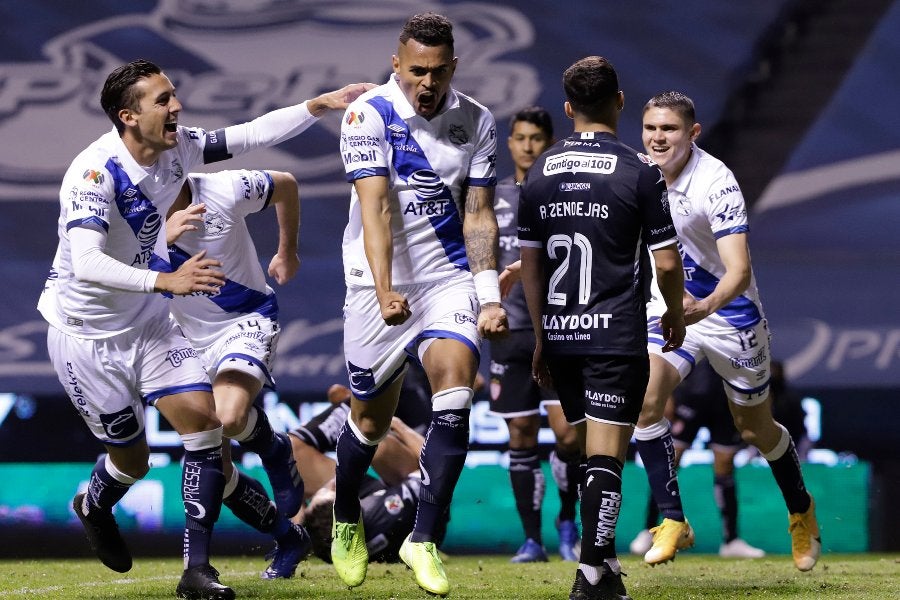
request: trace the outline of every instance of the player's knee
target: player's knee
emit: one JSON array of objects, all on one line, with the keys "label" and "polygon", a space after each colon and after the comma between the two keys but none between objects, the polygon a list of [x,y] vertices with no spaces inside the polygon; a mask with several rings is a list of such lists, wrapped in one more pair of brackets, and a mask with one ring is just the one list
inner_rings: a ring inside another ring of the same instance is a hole
[{"label": "player's knee", "polygon": [[507,420],[510,440],[510,447],[515,449],[531,447],[537,444],[538,434],[540,427],[539,416],[535,416],[515,417]]}]

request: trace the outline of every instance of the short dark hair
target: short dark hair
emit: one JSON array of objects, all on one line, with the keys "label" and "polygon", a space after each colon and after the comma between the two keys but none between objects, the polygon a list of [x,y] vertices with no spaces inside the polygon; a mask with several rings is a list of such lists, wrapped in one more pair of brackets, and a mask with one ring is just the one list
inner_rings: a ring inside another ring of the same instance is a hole
[{"label": "short dark hair", "polygon": [[446,16],[429,12],[415,15],[407,20],[402,29],[399,38],[400,44],[405,44],[412,39],[426,46],[433,47],[447,45],[453,54],[454,48],[454,40],[452,30],[452,24]]},{"label": "short dark hair", "polygon": [[573,110],[595,121],[602,121],[613,107],[619,92],[619,86],[617,74],[612,64],[602,56],[588,56],[577,61],[564,71],[563,80],[563,85],[566,97]]},{"label": "short dark hair", "polygon": [[692,126],[696,121],[695,106],[691,98],[680,92],[676,91],[668,91],[653,96],[645,105],[642,114],[653,107],[669,109],[678,112],[688,127]]},{"label": "short dark hair", "polygon": [[549,140],[553,138],[553,126],[552,119],[548,111],[542,107],[538,106],[531,106],[522,109],[517,112],[510,118],[509,127],[511,133],[516,123],[521,122],[527,122],[532,124],[539,128]]},{"label": "short dark hair", "polygon": [[333,515],[334,499],[326,501],[311,502],[303,514],[303,525],[309,534],[312,546],[312,553],[325,562],[331,563],[331,548],[333,521]]},{"label": "short dark hair", "polygon": [[120,66],[110,73],[106,80],[101,93],[101,107],[120,133],[124,130],[124,125],[118,117],[118,112],[124,108],[137,109],[140,98],[133,86],[141,79],[163,72],[159,66],[149,61],[143,59],[139,59]]}]

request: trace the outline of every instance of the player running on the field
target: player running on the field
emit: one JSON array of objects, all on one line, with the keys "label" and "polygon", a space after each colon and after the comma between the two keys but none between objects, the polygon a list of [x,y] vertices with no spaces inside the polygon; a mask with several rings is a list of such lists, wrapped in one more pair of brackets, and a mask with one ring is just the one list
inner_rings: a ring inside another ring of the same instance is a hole
[{"label": "player running on the field", "polygon": [[552,384],[558,394],[568,422],[576,426],[588,462],[581,490],[582,548],[569,600],[628,600],[615,547],[616,528],[621,507],[623,462],[649,379],[646,320],[648,249],[656,260],[656,271],[667,309],[660,320],[667,350],[678,348],[684,335],[682,299],[683,276],[672,219],[665,207],[666,193],[660,171],[616,138],[615,132],[624,100],[614,67],[603,57],[592,56],[577,61],[564,72],[565,114],[574,120],[574,133],[547,150],[529,170],[522,190],[518,220],[522,279],[537,343],[533,361],[533,374],[541,385]]},{"label": "player running on the field", "polygon": [[[773,419],[769,398],[770,362],[769,332],[752,270],[747,240],[748,227],[745,200],[731,171],[720,161],[699,148],[694,142],[701,130],[692,100],[680,92],[668,92],[652,97],[644,107],[642,140],[647,153],[659,165],[668,186],[670,212],[677,231],[685,270],[684,318],[689,326],[683,346],[677,352],[659,353],[662,340],[656,320],[662,309],[656,297],[648,306],[651,361],[651,377],[635,436],[646,443],[664,446],[659,437],[668,437],[668,424],[662,415],[665,401],[697,361],[707,359],[724,382],[734,422],[744,441],[757,447],[770,466],[788,508],[794,563],[799,570],[808,571],[817,563],[821,548],[814,501],[805,486],[795,446],[787,430]],[[665,519],[654,535],[654,544],[645,557],[646,562],[655,563],[670,559],[686,540],[691,527],[671,526]],[[654,497],[666,516],[667,484],[675,477],[673,464],[655,472],[647,471]],[[650,458],[642,445],[638,447],[646,464]],[[657,448],[657,462],[666,449]]]},{"label": "player running on the field", "polygon": [[[706,427],[710,434],[709,446],[713,455],[713,495],[720,512],[722,539],[719,549],[719,555],[726,558],[758,558],[766,555],[763,550],[750,545],[738,535],[738,500],[734,460],[736,454],[744,445],[734,425],[721,379],[706,361],[696,366],[689,376],[674,391],[671,404],[672,416],[671,429],[675,447],[675,464],[679,466],[684,450],[692,445],[701,427]],[[641,530],[629,546],[631,553],[643,555],[651,548],[653,540],[651,530],[657,526],[659,518],[659,510],[651,494],[648,500],[645,529]]]},{"label": "player running on the field", "polygon": [[268,579],[292,577],[298,562],[309,554],[310,545],[307,533],[288,519],[299,511],[303,500],[303,486],[286,433],[274,433],[264,411],[253,404],[263,385],[273,386],[272,372],[280,330],[278,301],[273,290],[269,286],[244,218],[273,205],[279,229],[277,252],[269,264],[268,273],[280,284],[286,284],[296,273],[300,263],[297,253],[300,207],[296,178],[286,172],[238,170],[207,174],[191,174],[168,215],[167,230],[170,263],[176,268],[203,249],[227,266],[225,283],[216,294],[179,295],[170,301],[170,311],[199,355],[212,382],[217,414],[223,426],[223,436],[238,441],[244,449],[258,453],[276,494],[272,505],[264,486],[231,464],[229,443],[223,444],[223,464],[226,483],[222,502],[237,516],[259,531],[273,535],[277,543],[272,562],[261,576]]},{"label": "player running on the field", "polygon": [[195,351],[170,320],[167,300],[157,292],[174,294],[217,293],[224,281],[219,262],[200,252],[169,273],[163,220],[192,167],[274,144],[300,133],[328,108],[339,108],[369,87],[360,83],[262,116],[250,122],[212,131],[178,126],[181,108],[172,83],[157,65],[141,59],[119,67],[108,76],[101,93],[101,105],[115,127],[75,157],[63,179],[60,193],[59,246],[38,308],[48,323],[48,351],[58,378],[92,433],[105,445],[107,453],[95,464],[86,493],[77,493],[72,504],[99,559],[109,568],[123,573],[132,567],[131,555],[118,529],[112,510],[128,489],[148,472],[149,448],[144,433],[144,403],[155,406],[181,436],[185,449],[182,484],[186,520],[183,549],[185,568],[176,590],[179,597],[233,599],[234,590],[219,583],[217,571],[208,563],[211,532],[219,513],[225,481],[222,472],[222,426],[216,414],[209,379]]},{"label": "player running on the field", "polygon": [[380,440],[388,433],[408,359],[417,355],[432,386],[432,418],[421,455],[422,487],[414,529],[399,551],[402,560],[413,569],[418,585],[433,594],[446,595],[450,587],[433,539],[463,468],[468,446],[470,412],[481,336],[506,333],[506,316],[500,302],[497,267],[497,225],[493,210],[496,133],[493,117],[486,108],[450,87],[456,64],[451,23],[443,16],[430,13],[411,17],[402,28],[389,82],[366,93],[348,107],[341,127],[341,153],[352,188],[349,223],[344,233],[343,256],[347,294],[344,310],[344,348],[352,393],[351,414],[338,439],[333,563],[341,579],[351,588],[364,582],[368,559],[357,491]]},{"label": "player running on the field", "polygon": [[544,498],[545,480],[538,454],[538,435],[541,423],[540,406],[544,405],[557,445],[550,455],[551,471],[559,491],[560,505],[556,526],[559,536],[559,553],[564,560],[576,561],[580,541],[576,523],[577,483],[580,478],[581,453],[574,429],[566,422],[555,393],[537,385],[530,375],[535,339],[522,287],[519,283],[517,221],[520,186],[527,171],[542,152],[553,143],[553,124],[549,113],[541,107],[529,107],[519,111],[511,117],[508,146],[516,172],[497,183],[494,206],[499,229],[500,263],[504,268],[500,276],[501,291],[509,322],[510,336],[490,342],[490,413],[505,419],[509,432],[510,480],[518,512],[526,538],[510,561],[517,563],[548,561],[541,534],[541,506]]}]

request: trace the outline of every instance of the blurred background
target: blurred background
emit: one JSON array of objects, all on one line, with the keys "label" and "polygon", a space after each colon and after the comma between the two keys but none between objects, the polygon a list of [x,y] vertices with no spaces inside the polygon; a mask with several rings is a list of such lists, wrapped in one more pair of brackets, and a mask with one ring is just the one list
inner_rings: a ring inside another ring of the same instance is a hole
[{"label": "blurred background", "polygon": [[[46,324],[34,308],[55,251],[59,182],[72,157],[111,126],[99,106],[99,91],[108,72],[125,61],[144,57],[160,64],[178,88],[184,125],[218,128],[356,81],[385,82],[400,27],[409,15],[431,9],[453,20],[459,64],[453,85],[492,109],[498,124],[498,176],[513,172],[505,143],[510,115],[526,105],[541,104],[554,115],[558,137],[571,131],[562,109],[561,74],[575,59],[600,54],[615,64],[626,99],[618,133],[623,141],[640,149],[640,108],[653,94],[675,88],[693,97],[703,131],[699,144],[732,167],[750,206],[752,259],[772,332],[772,355],[784,363],[787,382],[804,408],[806,429],[813,447],[804,470],[817,501],[825,551],[900,550],[900,524],[893,508],[900,500],[900,188],[900,77],[900,0],[691,0],[630,3],[595,0],[378,0],[82,0],[76,3],[0,1],[0,252],[0,515],[1,555],[62,553],[59,539],[83,535],[69,503],[101,449],[65,397],[46,356]],[[334,113],[294,140],[211,168],[266,168],[293,172],[300,182],[303,207],[300,274],[278,292],[283,324],[276,375],[279,390],[261,398],[273,422],[290,429],[314,414],[330,384],[346,380],[341,345],[343,289],[339,248],[350,196],[337,148],[340,116]],[[447,550],[512,551],[522,539],[505,468],[506,425],[488,414],[486,397],[480,396],[473,411],[472,451],[455,499]],[[154,452],[152,474],[131,491],[117,512],[122,526],[144,536],[147,551],[177,552],[183,519],[178,490],[180,439],[148,408],[148,436]],[[738,475],[744,538],[770,552],[789,552],[783,503],[765,464],[749,455],[742,458]],[[698,551],[714,551],[718,543],[717,514],[710,490],[710,454],[701,437],[683,464],[682,484],[687,512],[697,529]],[[642,526],[646,478],[630,464],[618,541],[623,547]],[[219,552],[252,550],[262,541],[223,511]],[[277,245],[274,220],[266,214],[249,219],[265,264]],[[548,547],[553,543],[554,492],[544,505]],[[259,469],[256,457],[238,455],[247,469]],[[552,448],[552,434],[542,431],[545,452]]]}]

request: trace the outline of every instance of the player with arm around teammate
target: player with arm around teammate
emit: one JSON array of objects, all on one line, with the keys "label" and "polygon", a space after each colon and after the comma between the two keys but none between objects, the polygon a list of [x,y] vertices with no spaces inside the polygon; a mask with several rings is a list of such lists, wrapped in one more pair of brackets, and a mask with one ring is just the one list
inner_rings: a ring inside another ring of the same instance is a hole
[{"label": "player with arm around teammate", "polygon": [[616,527],[621,506],[623,462],[650,375],[647,352],[645,270],[649,267],[645,247],[653,254],[667,309],[661,320],[668,351],[678,347],[684,335],[682,304],[683,276],[672,219],[665,208],[666,191],[659,170],[616,138],[616,128],[624,100],[615,70],[606,58],[591,56],[577,61],[564,72],[565,112],[574,122],[574,133],[547,150],[529,171],[522,192],[518,223],[522,262],[521,275],[537,343],[533,361],[533,376],[543,385],[552,384],[558,394],[568,422],[576,426],[587,460],[581,495],[582,549],[569,600],[628,600],[615,549]]},{"label": "player with arm around teammate", "polygon": [[494,119],[486,108],[450,87],[456,64],[451,23],[444,17],[430,13],[411,17],[402,29],[389,81],[362,96],[348,108],[342,126],[341,153],[352,189],[349,222],[344,234],[343,255],[347,294],[344,310],[344,347],[352,395],[350,415],[338,441],[332,560],[343,582],[352,588],[364,582],[368,560],[357,489],[380,440],[388,433],[408,359],[416,355],[426,371],[432,390],[432,417],[421,455],[422,490],[414,529],[399,551],[401,558],[414,572],[418,585],[433,594],[446,595],[450,587],[433,539],[464,465],[468,445],[469,419],[481,337],[506,333],[506,316],[500,302],[497,267],[497,227],[493,207],[496,136]]},{"label": "player with arm around teammate", "polygon": [[167,302],[158,292],[174,294],[216,293],[224,282],[219,262],[198,253],[172,272],[166,261],[166,236],[160,235],[167,212],[192,167],[226,158],[297,135],[329,106],[350,101],[369,86],[355,85],[262,116],[250,122],[212,131],[178,125],[181,106],[171,82],[156,64],[139,59],[116,68],[106,79],[99,99],[114,128],[87,147],[73,161],[64,176],[60,192],[59,245],[38,309],[48,322],[48,352],[58,378],[93,434],[104,444],[107,453],[95,464],[86,492],[75,495],[73,506],[99,559],[109,568],[123,573],[131,568],[132,560],[112,513],[113,507],[148,470],[149,449],[144,432],[144,403],[155,406],[179,433],[185,447],[182,488],[186,519],[184,538],[185,569],[176,590],[179,597],[233,599],[234,590],[218,582],[218,573],[209,563],[209,540],[220,509],[224,483],[221,452],[222,432],[205,370],[192,347],[169,319]]},{"label": "player with arm around teammate", "polygon": [[813,569],[820,555],[821,545],[813,498],[806,489],[795,447],[788,431],[773,419],[769,397],[771,351],[769,345],[769,332],[752,269],[747,239],[748,227],[745,201],[732,172],[720,161],[697,146],[695,141],[701,130],[692,100],[680,92],[668,92],[652,97],[644,107],[642,140],[649,157],[657,163],[668,184],[670,212],[678,234],[686,274],[684,302],[685,318],[688,328],[684,345],[677,352],[659,353],[661,339],[652,319],[661,309],[655,300],[648,309],[651,316],[649,336],[651,356],[651,376],[638,427],[653,427],[661,422],[664,401],[698,361],[707,359],[724,382],[734,423],[744,441],[756,447],[769,464],[787,506],[794,564],[801,572]]},{"label": "player with arm around teammate", "polygon": [[271,563],[261,576],[265,579],[289,578],[310,549],[308,533],[288,520],[299,511],[303,501],[303,484],[286,434],[274,432],[264,411],[253,404],[263,386],[274,387],[272,373],[280,331],[278,302],[273,290],[267,283],[245,217],[273,205],[278,225],[278,250],[269,263],[268,273],[281,285],[294,278],[300,263],[297,252],[300,217],[300,203],[296,179],[290,173],[258,170],[240,170],[206,174],[191,174],[170,211],[167,227],[170,261],[175,267],[202,250],[228,266],[226,281],[217,293],[174,297],[170,304],[172,314],[203,362],[212,382],[216,411],[222,423],[224,437],[238,441],[244,449],[258,453],[275,492],[274,505],[262,484],[237,469],[230,460],[230,444],[223,445],[225,484],[223,502],[239,518],[261,532],[273,535],[277,545]]}]

